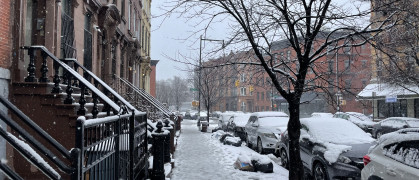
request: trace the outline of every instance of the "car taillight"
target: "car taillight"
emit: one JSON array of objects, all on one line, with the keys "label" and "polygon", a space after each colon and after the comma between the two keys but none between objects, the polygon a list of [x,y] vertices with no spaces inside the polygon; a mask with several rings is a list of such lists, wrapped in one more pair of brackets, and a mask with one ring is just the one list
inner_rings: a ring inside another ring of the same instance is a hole
[{"label": "car taillight", "polygon": [[363,162],[365,167],[369,162],[370,164],[371,160],[369,156],[367,155],[366,154],[363,158]]}]

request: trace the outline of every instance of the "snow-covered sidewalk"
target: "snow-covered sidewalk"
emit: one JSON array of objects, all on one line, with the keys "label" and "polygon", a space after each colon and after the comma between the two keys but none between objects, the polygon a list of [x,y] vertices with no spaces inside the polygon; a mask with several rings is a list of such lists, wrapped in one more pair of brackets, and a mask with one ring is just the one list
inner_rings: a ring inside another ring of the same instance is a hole
[{"label": "snow-covered sidewalk", "polygon": [[208,129],[208,133],[199,132],[196,124],[197,120],[184,120],[182,123],[182,132],[178,140],[178,145],[174,155],[175,167],[172,171],[172,180],[207,180],[248,179],[288,179],[288,171],[280,166],[277,162],[273,162],[274,166],[273,173],[249,172],[234,169],[233,165],[240,153],[248,155],[256,152],[250,149],[243,144],[241,147],[236,147],[228,145],[224,145],[216,138],[211,137],[212,133],[210,133],[212,129],[217,126],[214,121],[210,121],[210,128]]}]

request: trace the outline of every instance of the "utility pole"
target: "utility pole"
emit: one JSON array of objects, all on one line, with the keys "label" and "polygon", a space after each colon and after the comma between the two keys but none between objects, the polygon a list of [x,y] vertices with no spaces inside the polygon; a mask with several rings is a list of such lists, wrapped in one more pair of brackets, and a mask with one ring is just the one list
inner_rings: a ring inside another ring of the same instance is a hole
[{"label": "utility pole", "polygon": [[198,83],[198,115],[200,115],[201,105],[201,99],[200,101],[201,95],[201,71],[202,69],[201,64],[202,58],[201,60],[202,56],[202,36],[201,34],[200,38],[199,59],[199,70],[198,74],[199,72]]},{"label": "utility pole", "polygon": [[200,37],[199,60],[199,70],[198,89],[198,107],[198,113],[200,116],[201,104],[201,79],[202,61],[202,41],[222,41],[222,45],[223,51],[225,47],[224,40],[210,39],[202,38],[202,34]]}]

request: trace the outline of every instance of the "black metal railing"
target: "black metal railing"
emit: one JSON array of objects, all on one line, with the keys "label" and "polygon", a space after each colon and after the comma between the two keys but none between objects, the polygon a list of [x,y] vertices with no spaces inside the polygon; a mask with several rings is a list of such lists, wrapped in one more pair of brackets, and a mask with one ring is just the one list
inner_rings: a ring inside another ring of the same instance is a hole
[{"label": "black metal railing", "polygon": [[81,149],[81,170],[83,179],[144,179],[147,175],[148,165],[146,152],[147,148],[146,113],[135,114],[133,110],[132,114],[119,115],[103,118],[99,118],[93,121],[81,118],[77,119],[76,148]]},{"label": "black metal railing", "polygon": [[[111,111],[115,114],[120,108],[119,104],[124,105],[129,109],[127,109],[121,113],[127,113],[127,110],[135,110],[135,107],[123,98],[99,78],[83,66],[78,63],[76,59],[68,58],[61,60],[56,57],[43,46],[24,46],[22,49],[28,50],[29,60],[28,71],[28,75],[25,79],[26,82],[49,82],[47,75],[48,71],[47,62],[48,58],[52,60],[54,64],[54,75],[52,79],[54,86],[51,92],[54,93],[59,93],[62,91],[60,85],[62,78],[64,83],[68,85],[65,91],[67,96],[63,104],[70,104],[74,103],[73,93],[74,91],[74,87],[78,87],[82,93],[80,94],[78,115],[86,115],[86,111],[85,105],[87,102],[85,95],[91,92],[93,107],[91,113],[93,118],[97,118],[99,112],[98,103],[100,102],[104,103],[104,110],[108,116],[111,115]],[[42,60],[41,77],[37,78],[35,76],[35,61],[37,58],[37,51],[40,51]],[[62,68],[64,72],[61,77],[59,73],[59,68]],[[85,77],[84,77],[78,73],[80,67]],[[73,67],[69,67],[72,63]]]},{"label": "black metal railing", "polygon": [[159,101],[152,96],[143,89],[141,89],[135,86],[127,80],[121,78],[116,75],[114,75],[114,81],[113,86],[120,94],[124,94],[126,99],[132,103],[135,107],[141,111],[144,111],[148,113],[148,115],[149,119],[153,119],[164,118],[164,117],[169,118],[172,113]]},{"label": "black metal railing", "polygon": [[[28,131],[21,127],[18,123],[1,111],[0,112],[0,119],[4,121],[11,130],[16,132],[21,137],[25,140],[25,142],[21,141],[14,135],[3,128],[0,128],[0,135],[16,150],[49,178],[52,179],[62,179],[60,172],[64,172],[66,174],[71,175],[72,179],[78,179],[77,166],[80,162],[79,156],[80,150],[76,148],[74,148],[70,151],[65,148],[34,122],[4,97],[0,96],[0,103],[3,105],[22,122],[29,127],[32,132],[42,138],[42,141],[47,143],[47,145],[42,144],[40,141],[34,138],[34,134],[30,134]],[[19,175],[5,164],[1,163],[0,169],[7,175],[13,179],[22,179]],[[40,154],[42,154],[52,162],[55,166],[53,167],[46,163],[45,162]],[[60,158],[62,157],[72,163],[70,164],[65,164]],[[59,154],[55,154],[46,146],[50,147],[59,152]],[[54,168],[62,170],[57,172]],[[27,143],[31,144],[34,149],[33,149]]]}]

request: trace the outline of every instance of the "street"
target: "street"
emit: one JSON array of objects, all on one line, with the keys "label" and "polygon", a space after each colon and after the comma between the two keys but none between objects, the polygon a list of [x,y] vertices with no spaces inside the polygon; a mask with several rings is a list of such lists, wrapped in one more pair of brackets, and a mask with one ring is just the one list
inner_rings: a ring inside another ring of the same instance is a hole
[{"label": "street", "polygon": [[243,144],[241,147],[236,147],[220,143],[218,139],[212,136],[211,130],[217,126],[216,121],[210,120],[210,126],[207,133],[198,131],[197,122],[196,120],[187,120],[187,119],[182,122],[182,131],[178,141],[178,145],[174,154],[175,168],[173,169],[171,179],[178,180],[192,180],[211,179],[215,180],[228,179],[288,179],[288,171],[279,165],[279,160],[272,155],[266,155],[277,162],[271,161],[274,165],[273,173],[249,172],[234,169],[233,165],[240,153],[249,155],[256,152],[250,149]]}]

